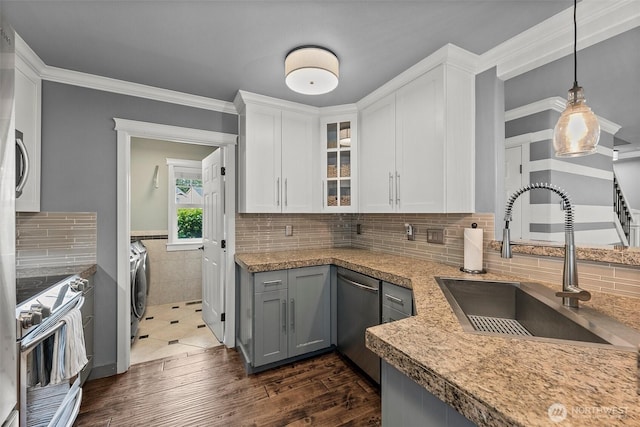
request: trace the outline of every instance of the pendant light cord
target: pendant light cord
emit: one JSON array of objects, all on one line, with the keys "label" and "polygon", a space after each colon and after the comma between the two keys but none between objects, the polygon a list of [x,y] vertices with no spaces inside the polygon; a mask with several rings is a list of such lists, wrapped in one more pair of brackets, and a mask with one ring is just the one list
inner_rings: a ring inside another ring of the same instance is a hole
[{"label": "pendant light cord", "polygon": [[576,14],[577,4],[577,0],[574,0],[574,11],[573,15],[574,27],[574,78],[574,87],[578,87],[577,78],[577,23]]}]

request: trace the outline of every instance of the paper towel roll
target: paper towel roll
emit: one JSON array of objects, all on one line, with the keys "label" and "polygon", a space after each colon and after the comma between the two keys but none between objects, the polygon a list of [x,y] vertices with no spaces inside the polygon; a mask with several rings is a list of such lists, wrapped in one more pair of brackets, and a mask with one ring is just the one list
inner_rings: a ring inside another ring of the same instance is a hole
[{"label": "paper towel roll", "polygon": [[464,228],[464,269],[470,271],[479,271],[483,269],[483,230],[478,228]]}]

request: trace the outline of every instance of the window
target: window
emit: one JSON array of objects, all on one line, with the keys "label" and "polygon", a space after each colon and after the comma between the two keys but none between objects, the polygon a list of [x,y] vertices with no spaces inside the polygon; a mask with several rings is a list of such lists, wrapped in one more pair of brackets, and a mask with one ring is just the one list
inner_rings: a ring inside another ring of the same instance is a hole
[{"label": "window", "polygon": [[202,225],[203,197],[201,167],[201,161],[173,159],[167,159],[169,184],[168,211],[168,226],[169,232],[167,250],[172,251],[197,249],[202,243]]}]

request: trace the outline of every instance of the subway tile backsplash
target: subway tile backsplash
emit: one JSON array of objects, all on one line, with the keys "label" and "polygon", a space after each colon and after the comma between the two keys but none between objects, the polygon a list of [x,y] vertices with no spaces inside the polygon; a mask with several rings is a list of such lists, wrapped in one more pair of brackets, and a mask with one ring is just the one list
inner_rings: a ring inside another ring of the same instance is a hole
[{"label": "subway tile backsplash", "polygon": [[[236,252],[264,252],[276,250],[310,249],[317,248],[346,247],[351,246],[351,235],[352,215],[347,214],[236,214]],[[285,226],[292,226],[292,236],[285,236]]]},{"label": "subway tile backsplash", "polygon": [[16,268],[28,268],[52,266],[90,264],[96,263],[97,217],[97,213],[59,213],[49,212],[27,213],[21,212],[16,214]]},{"label": "subway tile backsplash", "polygon": [[[520,280],[534,280],[557,284],[562,282],[563,259],[554,257],[514,254],[513,259],[503,259],[497,251],[488,246],[494,237],[494,214],[285,214],[237,214],[236,219],[236,252],[265,252],[270,251],[338,247],[352,247],[401,255],[440,262],[455,266],[463,266],[463,231],[475,222],[484,232],[484,267],[490,271],[507,275]],[[603,262],[579,261],[578,266],[580,285],[586,289],[612,294],[640,297],[640,268]],[[427,243],[427,229],[444,229],[444,245]],[[416,232],[416,241],[406,240],[404,223],[412,224]],[[285,225],[293,225],[293,236],[285,236]],[[356,234],[359,223],[361,234]]]},{"label": "subway tile backsplash", "polygon": [[[265,252],[275,250],[285,250],[342,247],[353,247],[426,259],[461,266],[463,261],[463,230],[475,222],[484,230],[486,247],[493,235],[493,214],[487,214],[314,214],[237,214],[236,219],[236,252]],[[444,229],[445,244],[437,244],[427,243],[426,234],[428,228]],[[412,224],[416,233],[416,241],[406,240],[404,223]],[[285,228],[288,224],[292,226],[293,236],[285,236]],[[359,223],[361,234],[356,234]]]}]

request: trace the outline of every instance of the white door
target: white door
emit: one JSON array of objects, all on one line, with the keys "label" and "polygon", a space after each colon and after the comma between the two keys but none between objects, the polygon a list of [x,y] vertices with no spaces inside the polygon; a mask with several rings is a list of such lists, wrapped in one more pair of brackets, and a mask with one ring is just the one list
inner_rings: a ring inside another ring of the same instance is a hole
[{"label": "white door", "polygon": [[202,161],[203,195],[203,248],[202,275],[202,314],[205,322],[213,332],[218,341],[222,342],[224,337],[224,325],[222,317],[224,310],[224,274],[225,268],[224,263],[226,251],[223,247],[224,237],[224,179],[221,174],[222,166],[222,152],[223,148],[219,148]]},{"label": "white door", "polygon": [[[518,146],[505,149],[505,204],[514,192],[521,188],[523,184],[522,175],[522,146]],[[523,222],[522,213],[522,203],[523,197],[528,197],[528,192],[519,197],[515,202],[512,211],[512,220],[509,227],[511,240],[523,239],[522,226]],[[502,227],[504,223],[496,221]],[[504,220],[504,218],[499,218],[500,221]]]}]

